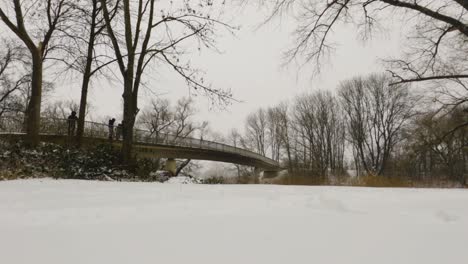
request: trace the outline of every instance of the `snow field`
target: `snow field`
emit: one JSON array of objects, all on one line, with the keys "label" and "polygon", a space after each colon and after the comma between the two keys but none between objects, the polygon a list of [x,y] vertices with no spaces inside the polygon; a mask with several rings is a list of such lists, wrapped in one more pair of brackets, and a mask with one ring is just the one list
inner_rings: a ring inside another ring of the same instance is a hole
[{"label": "snow field", "polygon": [[33,263],[37,264],[90,263],[184,263],[223,264],[350,263],[412,263],[468,263],[468,190],[430,189],[387,189],[328,187],[308,187],[261,185],[194,185],[142,183],[104,182],[42,179],[0,182],[0,263]]}]

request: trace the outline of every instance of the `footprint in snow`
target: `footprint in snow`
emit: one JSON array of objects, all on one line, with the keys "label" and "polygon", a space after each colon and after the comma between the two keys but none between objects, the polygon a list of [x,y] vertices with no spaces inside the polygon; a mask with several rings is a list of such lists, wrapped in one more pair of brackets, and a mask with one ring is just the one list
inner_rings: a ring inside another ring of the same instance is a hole
[{"label": "footprint in snow", "polygon": [[326,208],[341,212],[350,212],[350,211],[341,201],[334,199],[329,198],[321,195],[319,198],[320,203],[326,207]]},{"label": "footprint in snow", "polygon": [[447,212],[440,210],[436,212],[435,215],[437,218],[445,222],[453,222],[458,220],[458,216],[449,214]]}]

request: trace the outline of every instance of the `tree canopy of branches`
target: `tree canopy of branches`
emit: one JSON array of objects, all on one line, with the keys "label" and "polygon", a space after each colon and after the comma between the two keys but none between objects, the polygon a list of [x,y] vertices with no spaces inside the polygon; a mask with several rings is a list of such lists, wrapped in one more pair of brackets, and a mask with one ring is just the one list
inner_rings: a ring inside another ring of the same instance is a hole
[{"label": "tree canopy of branches", "polygon": [[341,173],[343,169],[345,135],[344,124],[342,118],[343,114],[340,105],[334,96],[328,92],[319,91],[313,94],[300,97],[296,101],[293,115],[295,124],[293,127],[296,131],[297,141],[300,149],[304,150],[301,154],[302,166],[310,171],[314,171],[318,175],[324,177],[329,171],[336,175]]},{"label": "tree canopy of branches", "polygon": [[[414,118],[412,124],[407,130],[405,134],[404,141],[405,149],[400,149],[397,164],[398,168],[397,172],[401,174],[410,174],[415,178],[419,180],[433,181],[438,179],[455,181],[464,183],[468,167],[468,127],[461,127],[466,121],[464,109],[458,107],[452,111],[446,111],[442,115],[436,111],[430,111]],[[453,130],[453,133],[446,133]]]},{"label": "tree canopy of branches", "polygon": [[347,121],[349,140],[357,156],[356,160],[362,165],[365,171],[370,174],[382,175],[384,172],[395,146],[400,139],[400,134],[403,127],[412,115],[412,110],[415,103],[409,95],[407,85],[402,84],[391,87],[387,84],[391,81],[388,76],[382,75],[372,75],[367,78],[356,78],[342,83],[339,92],[343,107],[347,117]]},{"label": "tree canopy of branches", "polygon": [[284,103],[265,109],[260,109],[250,114],[246,120],[244,137],[236,134],[229,136],[236,143],[287,165],[291,172],[312,172],[318,176],[323,177],[330,173],[342,174],[344,168],[345,130],[341,107],[336,97],[329,92],[317,91],[310,94],[301,95],[291,104]]},{"label": "tree canopy of branches", "polygon": [[173,107],[168,99],[156,99],[151,102],[151,107],[143,110],[138,122],[143,128],[147,130],[158,140],[164,140],[166,135],[170,135],[172,139],[176,140],[177,138],[194,137],[195,132],[203,130],[206,126],[205,122],[201,123],[197,123],[193,119],[196,113],[196,109],[194,107],[194,100],[184,97],[179,99]]},{"label": "tree canopy of branches", "polygon": [[[287,53],[290,59],[296,59],[308,61],[315,60],[320,63],[322,55],[331,48],[333,29],[345,23],[353,23],[362,29],[366,37],[373,33],[375,28],[387,22],[388,15],[396,15],[407,20],[409,26],[415,26],[413,33],[416,37],[411,39],[410,49],[412,58],[394,61],[406,75],[395,74],[399,82],[421,81],[435,79],[441,79],[468,78],[468,73],[465,66],[466,48],[465,40],[468,35],[468,28],[466,24],[468,7],[468,0],[444,0],[440,1],[418,0],[336,0],[329,1],[307,0],[275,0],[273,4],[273,11],[272,16],[293,10],[299,24],[294,33],[296,45]],[[447,70],[446,65],[452,65]]]},{"label": "tree canopy of branches", "polygon": [[385,29],[385,25],[391,25],[391,18],[397,17],[403,21],[402,29],[406,29],[406,41],[401,44],[401,55],[395,58],[385,58],[384,64],[393,77],[391,84],[418,82],[424,82],[435,85],[434,91],[438,93],[440,88],[450,87],[443,90],[450,100],[443,102],[442,107],[462,104],[468,101],[468,67],[467,62],[468,46],[466,40],[468,36],[468,0],[442,0],[438,1],[426,0],[332,0],[328,1],[314,0],[273,0],[275,1],[259,1],[267,5],[273,10],[267,21],[282,15],[292,15],[297,20],[297,26],[293,33],[294,43],[290,49],[285,53],[288,62],[296,61],[300,64],[314,62],[316,71],[320,71],[320,65],[334,47],[335,29],[345,24],[351,24],[357,27],[357,34],[365,38],[371,37],[378,30]]},{"label": "tree canopy of branches", "polygon": [[[88,99],[88,91],[90,87],[92,78],[105,73],[104,69],[116,60],[106,54],[109,50],[110,45],[105,33],[106,28],[101,6],[100,0],[86,0],[74,2],[74,11],[76,14],[70,22],[70,26],[65,29],[61,32],[61,36],[66,40],[66,45],[62,46],[62,54],[61,59],[65,64],[67,70],[71,69],[81,74],[81,91],[77,130],[76,137],[78,146],[80,147],[83,135]],[[110,13],[110,19],[112,20],[119,10],[119,6],[120,0],[108,1],[112,7]]]},{"label": "tree canopy of branches", "polygon": [[208,94],[215,95],[222,100],[229,98],[230,94],[214,88],[204,83],[203,77],[197,76],[199,72],[188,64],[184,64],[180,58],[184,50],[184,45],[188,42],[192,44],[197,43],[205,47],[213,47],[214,41],[212,35],[218,26],[230,28],[227,24],[223,23],[209,14],[214,1],[193,1],[183,0],[178,7],[173,1],[162,3],[155,0],[122,0],[120,6],[122,11],[117,13],[113,21],[111,18],[111,13],[108,0],[100,0],[108,36],[112,44],[116,62],[123,81],[123,114],[125,134],[123,142],[122,154],[124,162],[128,164],[132,163],[132,151],[133,129],[138,111],[138,97],[142,84],[143,74],[150,64],[156,61],[171,68],[186,81],[190,88],[204,91]]},{"label": "tree canopy of branches", "polygon": [[6,49],[1,51],[0,60],[0,118],[5,115],[17,116],[23,109],[21,96],[30,80],[29,75],[24,73],[23,68],[24,65],[23,60],[25,56],[21,48],[16,47],[11,44],[5,43],[4,46]]},{"label": "tree canopy of branches", "polygon": [[0,3],[0,17],[4,25],[14,34],[30,52],[31,66],[31,92],[29,101],[26,110],[25,123],[28,143],[32,146],[38,145],[39,139],[39,133],[43,77],[43,62],[53,52],[58,45],[55,44],[54,34],[64,26],[64,24],[72,14],[73,9],[69,1],[63,0],[48,0],[42,1],[26,0],[22,1],[18,0],[2,0]]},{"label": "tree canopy of branches", "polygon": [[273,107],[258,110],[249,115],[245,124],[245,131],[243,135],[233,131],[229,137],[233,143],[276,159],[275,155],[279,155],[278,159],[282,165],[288,168],[291,177],[305,177],[313,183],[328,183],[341,179],[346,183],[344,176],[349,176],[348,180],[370,175],[380,179],[395,179],[432,186],[447,182],[465,185],[468,179],[468,142],[466,122],[466,105],[457,105],[450,109],[429,109],[421,96],[417,96],[406,83],[389,86],[392,81],[391,75],[387,73],[358,77],[341,82],[337,90],[337,95],[321,90],[298,96],[290,102],[285,102]]},{"label": "tree canopy of branches", "polygon": [[[204,122],[200,123],[195,121],[194,118],[197,112],[194,106],[194,102],[191,98],[183,97],[178,100],[173,106],[168,99],[157,99],[152,101],[150,107],[144,109],[138,119],[138,126],[150,132],[151,136],[155,138],[156,140],[162,142],[169,140],[177,141],[177,140],[189,137],[195,137],[195,134],[199,134],[201,141],[204,137],[206,138],[208,122]],[[177,175],[190,164],[191,160],[187,159],[179,163],[175,176]],[[158,158],[157,163],[159,164],[160,160]]]}]

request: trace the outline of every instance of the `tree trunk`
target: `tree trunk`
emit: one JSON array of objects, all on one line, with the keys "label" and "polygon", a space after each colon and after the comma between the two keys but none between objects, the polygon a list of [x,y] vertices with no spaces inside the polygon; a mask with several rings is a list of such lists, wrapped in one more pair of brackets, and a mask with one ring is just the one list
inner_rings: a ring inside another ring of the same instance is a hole
[{"label": "tree trunk", "polygon": [[293,166],[292,161],[293,163],[292,159],[290,145],[288,141],[286,144],[286,148],[287,152],[288,162],[289,172],[292,172],[293,170]]},{"label": "tree trunk", "polygon": [[80,106],[79,111],[78,122],[76,138],[76,142],[78,147],[81,147],[82,143],[82,139],[84,134],[85,116],[86,115],[87,99],[88,90],[90,77],[88,73],[88,76],[85,71],[85,73],[83,76],[83,80],[81,92]]},{"label": "tree trunk", "polygon": [[[133,142],[133,129],[135,121],[134,115],[131,112],[129,108],[130,108],[130,103],[126,102],[124,102],[124,123],[123,128],[125,132],[124,133],[122,147],[122,156],[123,164],[127,166],[132,167],[133,164],[134,166],[134,160],[132,156]],[[127,101],[129,100],[125,100],[123,101]]]},{"label": "tree trunk", "polygon": [[183,162],[181,164],[177,169],[175,175],[176,176],[178,176],[181,171],[191,162],[191,159],[188,159]]},{"label": "tree trunk", "polygon": [[42,89],[42,85],[43,63],[41,53],[41,44],[36,50],[32,51],[32,68],[31,91],[31,95],[26,111],[25,119],[26,129],[26,142],[28,146],[32,147],[36,147],[39,142],[40,117],[41,109]]},{"label": "tree trunk", "polygon": [[93,11],[91,24],[90,28],[90,32],[87,53],[87,57],[85,69],[83,76],[79,111],[76,142],[78,147],[81,147],[84,131],[85,119],[87,104],[87,99],[89,84],[91,77],[92,64],[95,38],[96,17],[97,7],[97,2],[94,1]]},{"label": "tree trunk", "polygon": [[[122,147],[122,160],[124,165],[131,169],[135,166],[135,160],[132,154],[133,144],[133,130],[135,122],[136,111],[136,107],[134,103],[134,100],[132,92],[133,79],[129,77],[125,78],[123,100],[124,98],[123,121],[124,121],[123,128],[124,129]],[[133,74],[129,75],[132,76]]]}]

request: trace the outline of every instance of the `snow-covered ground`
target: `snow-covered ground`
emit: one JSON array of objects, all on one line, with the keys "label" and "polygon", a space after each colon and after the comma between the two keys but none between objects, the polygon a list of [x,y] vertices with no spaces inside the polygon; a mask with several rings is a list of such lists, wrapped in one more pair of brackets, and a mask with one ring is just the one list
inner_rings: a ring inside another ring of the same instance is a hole
[{"label": "snow-covered ground", "polygon": [[468,263],[468,190],[346,188],[332,187],[305,187],[256,185],[196,185],[78,181],[45,179],[0,182],[0,263],[69,264],[170,263],[233,264],[273,264],[322,263],[393,264]]}]

